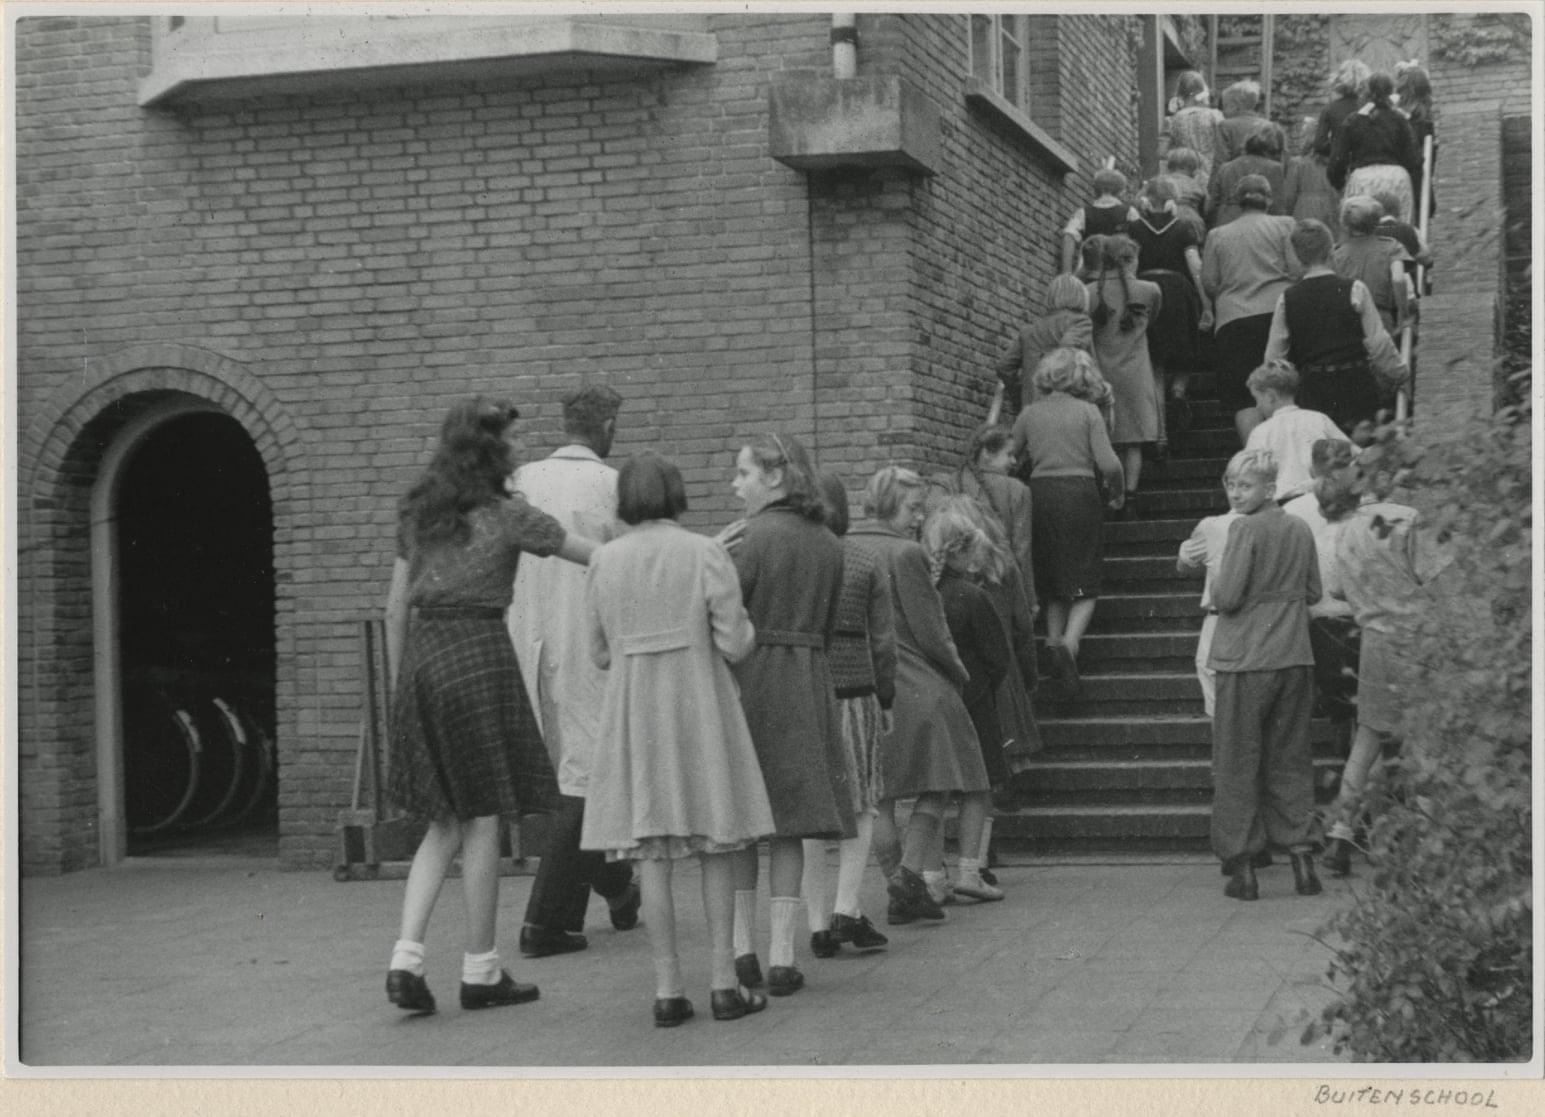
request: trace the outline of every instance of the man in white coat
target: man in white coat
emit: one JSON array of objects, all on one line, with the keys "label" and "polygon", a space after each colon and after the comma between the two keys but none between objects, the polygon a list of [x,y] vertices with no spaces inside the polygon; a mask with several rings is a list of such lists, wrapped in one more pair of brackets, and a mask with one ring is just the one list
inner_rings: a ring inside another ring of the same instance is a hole
[{"label": "man in white coat", "polygon": [[[600,722],[606,675],[590,661],[584,619],[586,568],[559,560],[523,555],[518,567],[508,622],[524,680],[558,779],[562,805],[550,817],[547,841],[531,893],[519,942],[522,955],[533,958],[582,950],[588,945],[582,931],[591,889],[608,901],[612,925],[622,931],[637,926],[640,896],[629,862],[607,862],[603,853],[579,850],[589,766]],[[563,399],[563,422],[568,443],[545,459],[520,467],[510,485],[534,506],[558,519],[569,531],[601,544],[616,535],[616,470],[603,462],[612,445],[621,397],[609,387],[591,384],[570,393]]]}]

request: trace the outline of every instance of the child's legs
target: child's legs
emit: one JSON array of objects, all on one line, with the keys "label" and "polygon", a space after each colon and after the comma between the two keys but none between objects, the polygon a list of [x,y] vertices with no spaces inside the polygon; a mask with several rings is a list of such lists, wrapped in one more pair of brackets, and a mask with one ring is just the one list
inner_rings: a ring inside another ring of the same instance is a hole
[{"label": "child's legs", "polygon": [[806,904],[810,931],[815,932],[826,930],[832,910],[828,906],[827,876],[827,843],[820,840],[804,840],[803,845],[803,871],[801,883],[801,892]]},{"label": "child's legs", "polygon": [[1138,491],[1142,465],[1142,449],[1141,444],[1124,444],[1119,449],[1123,467],[1125,488],[1128,494]]},{"label": "child's legs", "polygon": [[1205,616],[1199,638],[1195,661],[1197,675],[1203,696],[1205,713],[1210,718],[1214,716],[1216,701],[1216,672],[1207,666],[1217,620],[1216,613],[1210,613]]},{"label": "child's legs", "polygon": [[1069,618],[1069,601],[1059,598],[1050,598],[1045,605],[1047,644],[1054,645],[1062,643]]},{"label": "child's legs", "polygon": [[1303,849],[1309,847],[1313,810],[1313,765],[1310,727],[1313,701],[1312,667],[1305,665],[1281,669],[1275,673],[1274,696],[1264,719],[1262,815],[1269,841],[1280,848]]},{"label": "child's legs", "polygon": [[919,795],[914,804],[903,842],[902,866],[914,872],[921,873],[933,843],[935,831],[942,828],[942,817],[945,805],[945,797],[942,793],[930,792]]},{"label": "child's legs", "polygon": [[1240,856],[1254,854],[1264,847],[1264,833],[1258,810],[1258,787],[1263,739],[1261,727],[1262,687],[1261,676],[1267,672],[1219,672],[1217,676],[1216,712],[1214,716],[1212,761],[1214,792],[1211,822],[1211,840],[1215,854],[1226,864]]},{"label": "child's legs", "polygon": [[1343,768],[1338,795],[1333,808],[1333,823],[1328,837],[1349,841],[1353,838],[1354,819],[1372,766],[1379,758],[1384,735],[1369,726],[1358,724],[1351,750]]},{"label": "child's legs", "polygon": [[733,989],[737,984],[733,961],[732,936],[736,853],[723,854],[703,854],[700,859],[702,878],[702,896],[708,931],[711,965],[711,989]]},{"label": "child's legs", "polygon": [[769,883],[771,897],[799,897],[803,871],[803,844],[801,838],[773,837],[768,840],[769,848]]},{"label": "child's legs", "polygon": [[882,874],[887,880],[894,875],[901,863],[902,855],[901,838],[895,823],[895,799],[883,799],[878,804],[873,826],[873,849]]},{"label": "child's legs", "polygon": [[454,820],[439,820],[431,822],[414,855],[406,882],[399,933],[399,939],[417,943],[424,942],[430,916],[453,859],[461,844],[461,826]]},{"label": "child's legs", "polygon": [[859,896],[863,875],[868,861],[874,830],[874,813],[865,810],[855,820],[857,835],[851,839],[844,839],[839,846],[840,855],[838,877],[833,911],[856,918],[861,914]]},{"label": "child's legs", "polygon": [[677,950],[674,904],[672,890],[673,862],[667,859],[647,859],[639,862],[641,904],[655,969],[657,997],[679,997],[684,993]]},{"label": "child's legs", "polygon": [[1066,628],[1063,633],[1062,641],[1067,647],[1070,653],[1076,658],[1080,647],[1082,638],[1091,621],[1097,599],[1093,597],[1082,597],[1073,601],[1069,608]]},{"label": "child's legs", "polygon": [[962,794],[960,802],[958,828],[958,842],[961,857],[967,860],[977,860],[981,849],[982,834],[990,805],[990,792],[984,791]]},{"label": "child's legs", "polygon": [[485,954],[494,950],[499,880],[499,836],[501,821],[498,815],[478,817],[461,823],[462,843],[462,882],[466,914],[466,952],[470,954]]}]

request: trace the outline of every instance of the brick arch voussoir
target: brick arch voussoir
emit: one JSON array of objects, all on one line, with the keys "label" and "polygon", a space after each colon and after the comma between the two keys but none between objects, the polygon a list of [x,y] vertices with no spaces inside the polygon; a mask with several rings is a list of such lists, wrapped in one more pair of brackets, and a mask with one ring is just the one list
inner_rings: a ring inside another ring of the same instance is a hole
[{"label": "brick arch voussoir", "polygon": [[307,486],[298,427],[285,406],[243,363],[211,350],[179,342],[132,347],[90,362],[83,377],[60,387],[28,430],[25,443],[26,457],[32,464],[24,491],[35,498],[51,490],[68,471],[68,461],[85,426],[111,406],[140,393],[175,391],[204,399],[222,408],[244,427],[266,465],[273,504],[298,513]]}]

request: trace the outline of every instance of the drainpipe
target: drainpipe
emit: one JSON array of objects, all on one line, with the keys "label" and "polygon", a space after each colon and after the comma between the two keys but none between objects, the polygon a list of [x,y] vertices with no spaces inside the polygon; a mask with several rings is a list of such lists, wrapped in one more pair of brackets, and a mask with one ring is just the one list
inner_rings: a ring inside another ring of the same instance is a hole
[{"label": "drainpipe", "polygon": [[831,39],[833,71],[834,77],[840,80],[853,79],[856,75],[856,50],[857,46],[856,13],[834,13],[832,17]]}]

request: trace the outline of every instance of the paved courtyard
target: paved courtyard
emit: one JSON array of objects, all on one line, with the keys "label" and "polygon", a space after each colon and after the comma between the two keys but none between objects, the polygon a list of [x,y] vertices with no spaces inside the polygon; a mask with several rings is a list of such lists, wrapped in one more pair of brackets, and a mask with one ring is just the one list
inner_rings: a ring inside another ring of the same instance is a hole
[{"label": "paved courtyard", "polygon": [[[1033,1075],[1068,1067],[1117,1064],[1276,1065],[1270,1073],[1309,1074],[1282,1064],[1340,1063],[1325,1044],[1300,1046],[1294,1026],[1276,1043],[1271,1033],[1326,1004],[1327,948],[1311,937],[1346,896],[1349,882],[1329,882],[1322,897],[1297,898],[1285,863],[1261,872],[1262,900],[1247,904],[1224,899],[1215,862],[1182,854],[1172,858],[1022,859],[999,870],[1007,901],[952,908],[945,924],[891,928],[886,952],[815,960],[800,934],[798,963],[810,979],[808,989],[738,1023],[714,1023],[707,1011],[707,962],[695,865],[678,872],[676,886],[684,973],[699,1017],[676,1030],[653,1028],[653,981],[646,933],[612,931],[599,901],[592,904],[588,952],[528,961],[514,947],[531,878],[506,877],[501,894],[501,948],[511,972],[543,989],[537,1004],[474,1014],[457,1009],[462,917],[458,882],[449,882],[431,928],[428,978],[442,1008],[434,1017],[410,1018],[388,1004],[381,988],[402,892],[400,881],[336,883],[326,872],[280,872],[259,861],[149,861],[20,883],[20,1061],[27,1066],[155,1067],[562,1068],[766,1067],[783,1074],[816,1068],[991,1065],[1003,1073]],[[865,910],[884,916],[879,876],[872,872]],[[767,903],[759,910],[765,944]]]}]

